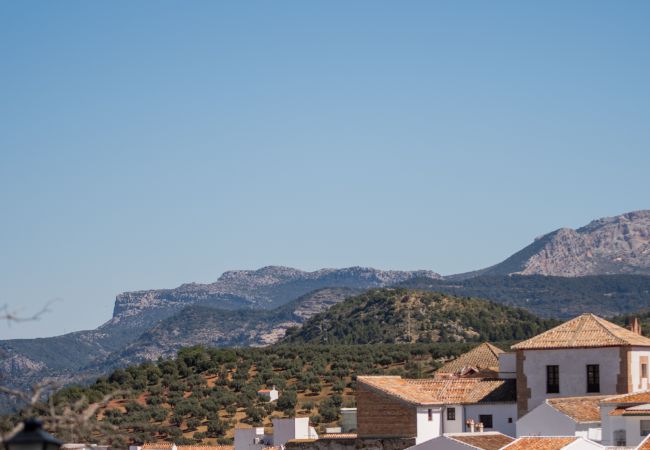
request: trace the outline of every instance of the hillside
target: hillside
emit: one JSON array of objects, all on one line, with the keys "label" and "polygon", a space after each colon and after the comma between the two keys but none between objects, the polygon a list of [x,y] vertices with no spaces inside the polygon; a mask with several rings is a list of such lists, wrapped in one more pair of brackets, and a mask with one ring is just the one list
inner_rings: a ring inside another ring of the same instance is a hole
[{"label": "hillside", "polygon": [[[264,348],[223,349],[194,347],[180,350],[178,358],[119,369],[86,387],[72,386],[63,389],[52,397],[56,410],[76,404],[82,405],[98,401],[108,394],[113,396],[108,404],[100,408],[88,424],[81,426],[77,423],[63,424],[50,430],[65,441],[89,440],[112,444],[115,448],[124,448],[131,443],[166,441],[178,444],[231,442],[235,426],[270,425],[271,417],[310,416],[312,422],[322,429],[337,424],[339,406],[354,406],[354,382],[356,374],[389,374],[416,377],[430,376],[441,363],[468,350],[470,345],[463,343],[448,344],[426,344],[331,346],[275,346]],[[263,402],[256,393],[259,388],[271,388],[274,384],[281,392],[280,401],[272,404]],[[19,418],[14,415],[0,419],[0,430],[7,430]],[[36,415],[47,418],[51,412],[49,406],[41,405],[35,409]]]},{"label": "hillside", "polygon": [[569,228],[562,228],[537,238],[533,243],[496,265],[476,271],[446,277],[452,280],[471,278],[482,275],[504,275],[513,274],[562,276],[569,277],[591,275],[618,274],[639,274],[650,275],[650,210],[642,210],[596,220],[576,230]]},{"label": "hillside", "polygon": [[287,304],[271,310],[224,310],[202,306],[189,306],[177,314],[161,322],[143,334],[125,348],[109,356],[102,369],[106,370],[121,366],[173,356],[180,348],[198,345],[221,347],[261,346],[275,343],[282,339],[287,329],[298,326],[310,317],[349,297],[360,294],[363,290],[348,288],[324,288],[307,294]]},{"label": "hillside", "polygon": [[553,319],[541,319],[526,311],[474,298],[462,298],[434,292],[416,291],[400,288],[371,290],[361,295],[350,298],[311,318],[300,328],[289,330],[283,342],[293,344],[299,343],[318,344],[357,344],[431,342],[472,342],[525,339],[558,323]]},{"label": "hillside", "polygon": [[[220,346],[233,345],[264,345],[272,343],[281,338],[288,327],[299,325],[312,315],[349,296],[362,292],[356,288],[342,287],[319,290],[304,294],[299,298],[286,300],[285,305],[271,309],[250,309],[232,310],[209,307],[205,303],[191,304],[169,316],[159,315],[147,326],[139,328],[132,322],[121,320],[110,322],[95,330],[77,332],[51,338],[9,340],[0,342],[0,376],[10,381],[11,387],[26,387],[46,379],[62,384],[93,378],[113,368],[173,354],[181,347],[199,344]],[[351,280],[341,279],[342,284]]]},{"label": "hillside", "polygon": [[512,275],[510,276],[483,276],[460,280],[435,280],[419,278],[400,283],[400,287],[443,292],[453,295],[484,298],[505,305],[524,308],[539,316],[561,319],[570,319],[588,311],[604,317],[633,313],[644,308],[650,308],[650,276],[636,275],[607,275],[576,277],[557,277],[537,275]]}]

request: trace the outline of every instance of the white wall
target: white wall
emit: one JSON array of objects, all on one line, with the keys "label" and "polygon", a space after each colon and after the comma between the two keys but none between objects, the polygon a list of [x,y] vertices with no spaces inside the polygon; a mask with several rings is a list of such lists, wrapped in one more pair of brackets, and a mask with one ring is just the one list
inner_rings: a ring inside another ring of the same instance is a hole
[{"label": "white wall", "polygon": [[[255,428],[235,428],[234,445],[235,450],[260,450],[268,446],[268,442],[266,443],[261,441],[270,441],[269,437],[264,435],[264,428],[260,427]],[[260,442],[256,444],[254,439],[260,439]]]},{"label": "white wall", "polygon": [[[527,385],[531,392],[531,397],[528,401],[528,412],[543,403],[546,398],[588,395],[586,391],[587,386],[586,369],[587,364],[600,364],[600,394],[616,394],[616,387],[620,366],[620,360],[619,347],[608,347],[604,348],[542,350],[525,350],[524,372],[527,378]],[[559,394],[546,394],[546,369],[547,365],[559,365],[560,390]]]},{"label": "white wall", "polygon": [[625,428],[624,421],[622,416],[610,416],[609,414],[615,407],[615,405],[609,405],[601,404],[600,407],[602,430],[602,439],[601,443],[604,445],[613,445],[613,432],[616,430]]},{"label": "white wall", "polygon": [[583,438],[581,438],[564,447],[565,450],[593,450],[598,449],[602,450],[602,446],[592,441],[587,440]]},{"label": "white wall", "polygon": [[[443,433],[459,433],[465,431],[464,423],[465,423],[464,411],[464,407],[461,405],[448,405],[442,410],[443,429]],[[455,420],[451,421],[447,420],[447,408],[455,408]]]},{"label": "white wall", "polygon": [[542,403],[517,421],[516,426],[516,431],[517,437],[524,436],[573,436],[576,432],[576,422],[558,411],[546,403]]},{"label": "white wall", "polygon": [[499,378],[508,379],[512,379],[516,378],[516,353],[512,352],[502,353],[498,355],[499,363]]},{"label": "white wall", "polygon": [[[632,391],[635,392],[648,389],[648,379],[646,378],[642,380],[641,377],[641,368],[640,357],[643,356],[647,357],[650,361],[650,349],[643,347],[633,347],[631,354],[631,359],[632,387]],[[649,360],[648,372],[650,372],[650,362]]]},{"label": "white wall", "polygon": [[614,445],[614,433],[618,430],[625,430],[626,434],[626,446],[637,446],[645,437],[640,435],[640,420],[650,420],[650,416],[609,416],[608,412],[612,410],[613,406],[601,406],[601,417],[603,421],[602,440],[602,445]]},{"label": "white wall", "polygon": [[311,435],[310,436],[309,418],[305,417],[303,418],[277,419],[272,419],[273,427],[273,446],[279,447],[285,445],[289,440],[296,439],[309,439]]},{"label": "white wall", "polygon": [[[465,408],[465,420],[472,419],[477,423],[479,422],[479,415],[486,414],[493,414],[493,428],[490,429],[486,428],[485,431],[498,431],[504,434],[515,437],[516,433],[517,409],[516,403],[503,403],[483,404],[467,405]],[[508,418],[512,419],[512,423],[508,423]]]},{"label": "white wall", "polygon": [[356,431],[357,427],[357,408],[340,408],[341,418],[341,423],[342,431],[345,433],[352,431]]},{"label": "white wall", "polygon": [[[417,431],[416,444],[426,441],[441,435],[442,433],[442,422],[441,420],[443,408],[439,407],[433,407],[429,408],[417,408]],[[428,410],[432,409],[432,420],[429,422],[428,415]]]},{"label": "white wall", "polygon": [[457,441],[455,441],[445,436],[439,436],[416,445],[408,448],[405,450],[468,450],[468,446]]}]

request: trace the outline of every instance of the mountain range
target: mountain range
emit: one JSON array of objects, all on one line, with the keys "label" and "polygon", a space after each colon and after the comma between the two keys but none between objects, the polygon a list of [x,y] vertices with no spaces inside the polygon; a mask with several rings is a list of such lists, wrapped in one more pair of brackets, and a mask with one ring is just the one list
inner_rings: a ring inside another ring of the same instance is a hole
[{"label": "mountain range", "polygon": [[444,277],[433,271],[386,271],[367,268],[323,269],[311,272],[285,267],[271,266],[256,270],[226,271],[216,282],[207,284],[189,283],[173,289],[161,289],[121,293],[116,297],[112,319],[94,330],[80,331],[50,338],[0,341],[0,375],[6,380],[20,380],[12,384],[22,387],[47,378],[63,383],[90,379],[115,367],[172,354],[180,347],[198,344],[218,346],[255,346],[271,344],[282,338],[287,329],[298,327],[311,317],[344,300],[365,290],[393,286],[440,291],[458,295],[487,298],[500,303],[523,307],[544,317],[565,318],[588,310],[607,316],[632,313],[650,304],[650,210],[596,220],[577,230],[562,228],[538,238],[531,244],[500,263],[481,270]]}]

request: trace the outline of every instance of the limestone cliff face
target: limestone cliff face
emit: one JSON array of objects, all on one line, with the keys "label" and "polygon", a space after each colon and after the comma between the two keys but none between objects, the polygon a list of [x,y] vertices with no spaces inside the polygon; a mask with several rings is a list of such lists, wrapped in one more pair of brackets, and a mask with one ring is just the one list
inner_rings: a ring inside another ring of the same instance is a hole
[{"label": "limestone cliff face", "polygon": [[116,297],[113,318],[95,330],[80,331],[50,338],[0,341],[0,376],[14,381],[13,385],[19,387],[47,379],[65,382],[80,381],[112,368],[126,364],[173,354],[180,347],[200,344],[211,345],[266,345],[281,339],[289,327],[298,326],[306,319],[359,290],[390,285],[418,277],[441,278],[438,274],[428,271],[384,271],[368,268],[321,269],[312,273],[286,267],[270,266],[258,270],[225,272],[216,282],[207,284],[189,283],[173,289],[163,289],[122,293]]},{"label": "limestone cliff face", "polygon": [[613,217],[598,219],[579,229],[562,228],[540,237],[531,244],[497,265],[482,270],[448,277],[459,279],[482,275],[504,275],[515,274],[561,276],[570,277],[592,275],[625,274],[650,275],[650,209],[628,213]]}]

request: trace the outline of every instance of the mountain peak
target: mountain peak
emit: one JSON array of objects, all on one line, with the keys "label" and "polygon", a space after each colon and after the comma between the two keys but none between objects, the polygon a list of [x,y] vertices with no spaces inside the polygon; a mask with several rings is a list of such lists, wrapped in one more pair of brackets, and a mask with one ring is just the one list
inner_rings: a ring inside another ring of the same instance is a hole
[{"label": "mountain peak", "polygon": [[535,275],[574,276],[618,274],[650,274],[650,210],[639,210],[615,216],[598,219],[576,230],[569,228],[561,228],[537,238],[529,245],[502,262],[491,267],[470,273],[450,276],[449,279],[459,279],[482,275],[508,275],[512,274]]}]

